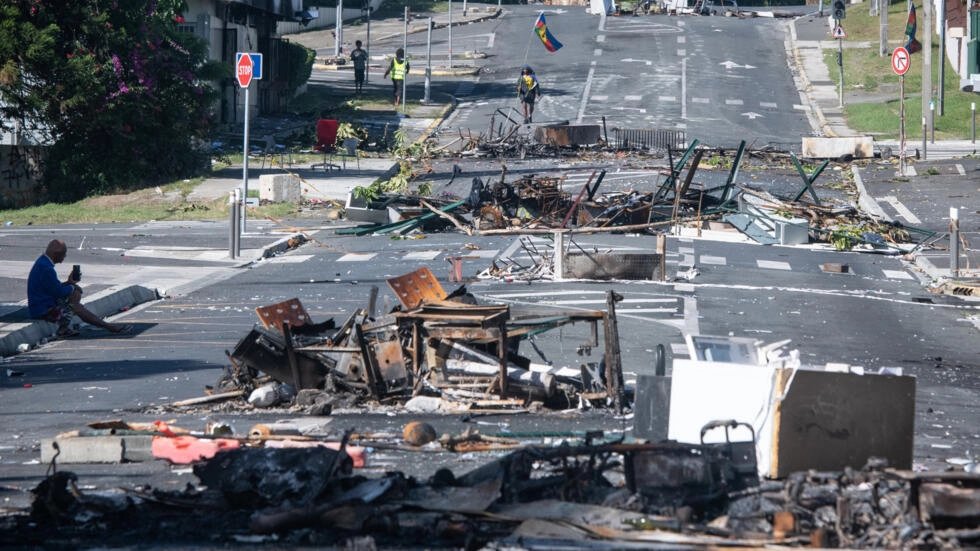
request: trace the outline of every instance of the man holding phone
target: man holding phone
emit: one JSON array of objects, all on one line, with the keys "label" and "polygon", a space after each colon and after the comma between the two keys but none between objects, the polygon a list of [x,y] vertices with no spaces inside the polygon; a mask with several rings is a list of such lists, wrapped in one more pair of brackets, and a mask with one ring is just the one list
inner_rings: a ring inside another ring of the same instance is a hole
[{"label": "man holding phone", "polygon": [[70,277],[64,282],[59,281],[54,265],[64,261],[67,253],[67,245],[61,240],[52,240],[47,246],[45,253],[35,261],[28,278],[28,308],[32,318],[45,320],[59,325],[57,335],[61,337],[73,336],[79,334],[70,327],[72,312],[85,322],[107,330],[113,333],[124,333],[130,330],[130,326],[114,324],[106,322],[85,308],[81,303],[82,288],[77,284],[81,276],[79,266],[75,266]]}]

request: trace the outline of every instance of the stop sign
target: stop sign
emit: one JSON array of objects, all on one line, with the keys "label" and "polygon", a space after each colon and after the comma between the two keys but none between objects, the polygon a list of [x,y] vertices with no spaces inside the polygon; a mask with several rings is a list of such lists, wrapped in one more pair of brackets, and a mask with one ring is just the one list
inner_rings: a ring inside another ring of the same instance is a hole
[{"label": "stop sign", "polygon": [[244,54],[239,54],[235,69],[236,78],[241,88],[248,88],[253,78],[253,61],[250,55]]}]

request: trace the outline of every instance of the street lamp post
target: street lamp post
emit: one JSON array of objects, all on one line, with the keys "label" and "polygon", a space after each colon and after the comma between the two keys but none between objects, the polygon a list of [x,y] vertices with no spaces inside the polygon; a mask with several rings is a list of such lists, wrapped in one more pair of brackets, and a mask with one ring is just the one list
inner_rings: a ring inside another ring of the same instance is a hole
[{"label": "street lamp post", "polygon": [[432,52],[431,45],[433,22],[432,18],[430,16],[427,21],[427,51],[426,56],[427,64],[425,73],[424,92],[423,104],[429,104],[430,102],[431,72],[432,74],[431,54]]},{"label": "street lamp post", "polygon": [[453,21],[452,17],[453,13],[452,6],[452,0],[448,0],[448,5],[448,66],[451,71],[453,67],[453,41],[452,37]]},{"label": "street lamp post", "polygon": [[368,75],[371,71],[371,12],[374,8],[371,7],[371,0],[365,0],[365,4],[361,9],[361,17],[367,20],[367,37],[365,40],[364,50],[367,54],[367,63],[364,64],[364,82],[368,82]]}]

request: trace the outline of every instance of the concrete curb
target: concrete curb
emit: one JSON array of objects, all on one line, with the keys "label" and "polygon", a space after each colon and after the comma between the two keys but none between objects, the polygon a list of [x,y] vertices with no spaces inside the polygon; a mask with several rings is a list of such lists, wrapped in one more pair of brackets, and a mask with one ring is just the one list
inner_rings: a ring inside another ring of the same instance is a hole
[{"label": "concrete curb", "polygon": [[874,216],[882,219],[891,222],[892,220],[868,192],[863,183],[858,167],[852,166],[851,168],[854,180],[858,193],[858,208],[863,211]]},{"label": "concrete curb", "polygon": [[[99,317],[108,317],[121,311],[143,303],[159,299],[157,290],[137,285],[106,289],[95,294],[82,304]],[[57,330],[57,325],[45,321],[34,320],[24,323],[12,323],[8,325],[14,328],[0,338],[0,356],[8,356],[18,353],[18,345],[27,344],[32,348],[38,345],[43,339],[50,338]]]},{"label": "concrete curb", "polygon": [[[82,303],[97,316],[106,318],[138,305],[161,299],[160,290],[137,285],[108,288],[93,295]],[[27,344],[32,348],[51,336],[57,331],[57,325],[42,320],[32,320],[24,323],[11,323],[6,325],[12,329],[0,338],[0,356],[10,356],[18,353],[18,345]],[[235,266],[236,269],[249,265],[263,259],[270,258],[310,241],[304,233],[294,233],[262,248],[260,256],[248,262]]]}]

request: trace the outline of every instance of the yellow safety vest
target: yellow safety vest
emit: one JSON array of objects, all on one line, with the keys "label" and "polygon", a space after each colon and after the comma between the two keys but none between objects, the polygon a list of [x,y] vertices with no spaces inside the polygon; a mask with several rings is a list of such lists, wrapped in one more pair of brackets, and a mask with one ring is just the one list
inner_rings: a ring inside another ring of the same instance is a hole
[{"label": "yellow safety vest", "polygon": [[391,72],[393,80],[404,80],[405,76],[407,72],[407,61],[404,60],[400,63],[397,58],[393,58],[392,63],[392,72]]}]

